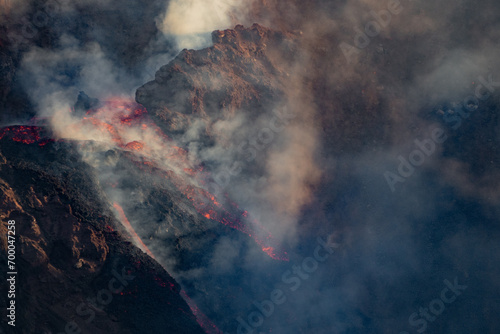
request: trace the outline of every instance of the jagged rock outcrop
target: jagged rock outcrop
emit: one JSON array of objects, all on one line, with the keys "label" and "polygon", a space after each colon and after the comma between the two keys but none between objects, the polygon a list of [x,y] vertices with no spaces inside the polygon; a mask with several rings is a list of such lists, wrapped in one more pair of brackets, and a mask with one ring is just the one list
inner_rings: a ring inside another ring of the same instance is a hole
[{"label": "jagged rock outcrop", "polygon": [[[16,220],[16,267],[18,273],[16,288],[16,323],[20,325],[14,329],[2,321],[2,328],[10,333],[60,333],[77,325],[82,333],[203,333],[189,307],[180,295],[180,286],[159,264],[137,248],[121,229],[96,181],[95,173],[90,166],[83,162],[70,142],[53,142],[43,145],[19,143],[6,136],[0,142],[0,245],[3,254],[7,254],[7,221]],[[7,267],[7,260],[4,255],[0,260],[2,271]],[[1,283],[2,291],[6,291],[5,281]],[[4,308],[1,315],[5,320],[6,312]]]},{"label": "jagged rock outcrop", "polygon": [[295,36],[291,33],[278,32],[255,24],[249,28],[238,25],[233,29],[212,32],[213,46],[202,50],[184,50],[172,61],[158,70],[154,81],[146,83],[136,91],[136,101],[144,105],[158,124],[169,134],[182,134],[196,121],[202,121],[209,136],[214,131],[210,126],[218,119],[229,119],[237,113],[243,112],[254,118],[278,104],[283,96],[284,82],[287,78],[286,63],[294,58]]}]

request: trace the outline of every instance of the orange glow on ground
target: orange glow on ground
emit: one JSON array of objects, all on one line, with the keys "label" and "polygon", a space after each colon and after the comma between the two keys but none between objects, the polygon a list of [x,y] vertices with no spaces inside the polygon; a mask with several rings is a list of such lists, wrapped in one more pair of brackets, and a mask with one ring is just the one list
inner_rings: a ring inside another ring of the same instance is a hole
[{"label": "orange glow on ground", "polygon": [[195,316],[198,323],[207,334],[223,334],[223,332],[219,330],[215,324],[202,312],[198,308],[194,301],[192,301],[184,290],[181,290],[180,294],[186,302]]},{"label": "orange glow on ground", "polygon": [[[214,196],[197,184],[205,184],[209,177],[208,173],[204,172],[202,166],[194,166],[189,162],[188,153],[185,149],[175,146],[171,139],[157,126],[148,118],[146,109],[131,99],[119,97],[115,97],[103,102],[98,108],[87,111],[80,123],[72,123],[67,132],[70,136],[73,130],[84,134],[88,130],[93,130],[98,134],[102,134],[102,138],[109,138],[114,145],[131,153],[141,161],[139,168],[146,169],[150,173],[162,175],[175,185],[178,190],[183,193],[192,204],[198,213],[205,218],[215,221],[244,233],[253,238],[266,254],[272,258],[287,261],[288,257],[287,253],[281,250],[274,238],[260,223],[250,218],[247,211],[240,210],[236,204],[230,201],[226,194],[223,204]],[[9,132],[14,141],[30,144],[37,143],[42,146],[53,140],[42,138],[41,133],[41,128],[34,126],[17,126],[0,129],[0,139]],[[151,256],[152,254],[135,232],[120,206],[114,203],[115,208],[122,223],[133,239],[135,243]],[[118,188],[119,184],[110,184],[114,188]],[[177,172],[172,171],[171,166],[175,166]]]},{"label": "orange glow on ground", "polygon": [[139,247],[150,256],[150,257],[155,258],[154,256],[147,246],[145,245],[137,234],[128,220],[122,208],[118,203],[114,202],[113,205],[114,208],[117,212],[120,220],[122,224],[125,228],[137,246]]},{"label": "orange glow on ground", "polygon": [[55,141],[49,138],[44,138],[41,133],[43,129],[37,126],[21,126],[11,126],[0,129],[0,139],[7,135],[10,135],[12,140],[18,142],[26,144],[32,144],[36,143],[40,146],[43,146],[49,143]]}]

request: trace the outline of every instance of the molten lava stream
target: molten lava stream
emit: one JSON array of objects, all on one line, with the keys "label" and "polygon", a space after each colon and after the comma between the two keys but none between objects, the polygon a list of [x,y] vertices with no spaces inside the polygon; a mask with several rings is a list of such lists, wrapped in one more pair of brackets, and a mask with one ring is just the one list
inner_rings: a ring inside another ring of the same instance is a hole
[{"label": "molten lava stream", "polygon": [[217,201],[216,197],[203,189],[189,186],[183,191],[188,199],[192,202],[198,212],[206,218],[213,220],[237,230],[253,238],[255,241],[267,255],[276,260],[288,261],[288,255],[285,251],[281,250],[277,242],[269,232],[257,221],[249,218],[247,211],[241,211],[236,204],[230,201],[226,201],[230,207],[226,208]]},{"label": "molten lava stream", "polygon": [[137,234],[128,220],[122,208],[118,203],[114,202],[113,206],[117,212],[120,220],[122,224],[125,228],[126,230],[132,238],[135,243],[139,247],[151,257],[154,259],[155,258],[151,251],[149,249],[143,242]]},{"label": "molten lava stream", "polygon": [[[184,149],[173,146],[173,142],[147,116],[147,110],[142,106],[136,103],[132,99],[120,98],[115,98],[105,102],[100,108],[88,110],[79,124],[73,124],[62,132],[68,135],[67,139],[90,140],[96,140],[85,129],[93,129],[111,139],[112,143],[136,156],[142,157],[142,162],[139,167],[162,175],[170,180],[193,204],[196,210],[205,218],[213,220],[237,230],[250,236],[270,258],[288,261],[288,256],[286,252],[282,251],[270,233],[256,221],[249,220],[247,211],[241,211],[236,204],[226,198],[227,208],[222,205],[214,195],[203,189],[190,184],[204,183],[208,178],[208,174],[204,172],[201,166],[193,166],[189,163],[188,154]],[[12,140],[28,144],[38,143],[41,147],[54,140],[42,137],[40,127],[34,126],[12,126],[0,130],[0,140],[6,135],[11,134]],[[155,258],[153,254],[137,234],[128,220],[123,209],[118,203],[114,202],[113,206],[122,224],[134,242],[139,247],[151,257]],[[187,302],[201,327],[209,334],[223,334],[201,311],[188,296],[185,291],[181,291],[181,295]],[[182,176],[164,168],[162,163],[157,161],[153,157],[159,152],[154,150],[151,146],[158,146],[171,152],[164,154],[164,158],[174,165],[180,167]],[[79,133],[80,137],[74,137],[74,133]],[[130,138],[135,134],[136,138]]]},{"label": "molten lava stream", "polygon": [[223,332],[219,330],[215,324],[202,312],[198,308],[194,301],[192,301],[184,290],[181,290],[180,294],[186,302],[195,316],[200,327],[208,334],[223,334]]},{"label": "molten lava stream", "polygon": [[[225,207],[218,201],[214,195],[203,189],[192,184],[202,184],[210,178],[201,166],[196,167],[189,163],[188,152],[181,148],[174,146],[172,141],[147,116],[147,110],[141,105],[130,99],[124,98],[112,98],[96,109],[88,110],[80,122],[71,124],[63,133],[74,139],[85,140],[94,140],[96,136],[103,138],[109,138],[113,144],[137,156],[142,157],[142,167],[146,166],[167,178],[192,202],[195,208],[202,216],[243,232],[253,238],[266,254],[274,259],[289,260],[286,252],[281,251],[270,233],[256,221],[250,220],[246,211],[241,211],[236,204],[226,198]],[[27,144],[37,143],[42,146],[48,143],[52,139],[42,139],[41,128],[34,126],[17,126],[0,129],[0,139],[9,133],[13,140]],[[117,208],[115,202],[115,207],[125,228],[129,231],[135,242],[145,250],[145,246],[132,229],[122,210]],[[164,162],[155,160],[159,155],[163,155]],[[181,171],[180,175],[173,172],[174,168]],[[166,160],[169,167],[165,167]]]},{"label": "molten lava stream", "polygon": [[[204,313],[200,311],[197,305],[192,301],[184,290],[181,290],[180,293],[181,297],[185,300],[195,317],[197,322],[207,334],[224,334],[217,327]],[[135,231],[126,217],[122,207],[118,203],[114,202],[113,206],[117,212],[122,223],[126,230],[133,239],[137,245],[151,257],[155,259],[154,255],[152,253],[146,245],[142,241]],[[164,282],[158,278],[154,278],[161,287],[168,287],[174,292],[174,284],[169,282]]]},{"label": "molten lava stream", "polygon": [[[209,178],[208,173],[204,172],[202,166],[193,166],[189,161],[187,151],[174,145],[173,141],[157,126],[147,117],[147,110],[142,106],[131,99],[123,98],[111,98],[95,109],[88,110],[82,121],[71,126],[76,126],[75,131],[81,133],[82,126],[86,129],[91,129],[95,131],[83,132],[84,137],[92,133],[88,139],[93,139],[92,135],[99,135],[103,138],[109,138],[113,144],[127,151],[134,157],[138,157],[140,161],[135,161],[140,168],[148,172],[163,176],[173,183],[193,204],[198,213],[208,219],[213,220],[242,232],[253,238],[265,253],[274,259],[288,261],[288,255],[280,249],[279,245],[269,232],[258,222],[249,218],[247,212],[239,209],[237,205],[226,198],[224,207],[214,195],[194,184],[204,184]],[[138,245],[142,245],[143,249],[148,249],[137,236],[126,219],[123,210],[117,209],[123,223]],[[71,136],[74,131],[64,131]],[[177,170],[181,172],[172,171]]]},{"label": "molten lava stream", "polygon": [[42,134],[43,128],[36,126],[27,126],[19,125],[17,126],[11,126],[0,129],[0,139],[9,134],[10,134],[12,140],[18,142],[26,144],[31,144],[38,143],[39,146],[43,146],[55,140],[43,137],[42,138]]},{"label": "molten lava stream", "polygon": [[[202,188],[187,183],[185,177],[181,177],[172,171],[164,171],[158,164],[145,160],[140,161],[134,161],[137,167],[148,173],[161,176],[169,180],[191,202],[198,213],[206,218],[222,224],[246,234],[255,240],[255,241],[267,255],[276,260],[288,261],[288,254],[279,246],[277,241],[273,237],[260,223],[248,217],[248,212],[240,210],[237,205],[229,200],[226,200],[226,207],[221,204],[214,195]],[[200,169],[193,178],[203,181],[208,178]]]},{"label": "molten lava stream", "polygon": [[[288,261],[288,254],[279,246],[277,241],[273,237],[259,222],[248,217],[248,212],[240,210],[236,204],[227,199],[225,206],[220,203],[215,196],[204,189],[187,183],[186,177],[182,177],[172,171],[166,171],[154,162],[142,159],[140,162],[132,160],[138,168],[150,174],[159,175],[170,181],[191,202],[198,213],[204,217],[222,224],[246,234],[255,240],[255,241],[267,255],[276,260]],[[193,178],[201,183],[208,178],[200,168],[195,174]]]}]

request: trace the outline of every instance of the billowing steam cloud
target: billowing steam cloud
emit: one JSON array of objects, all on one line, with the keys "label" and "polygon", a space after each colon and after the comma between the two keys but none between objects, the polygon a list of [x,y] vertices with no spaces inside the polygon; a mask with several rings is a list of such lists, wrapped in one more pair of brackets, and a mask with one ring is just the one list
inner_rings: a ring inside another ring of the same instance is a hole
[{"label": "billowing steam cloud", "polygon": [[239,1],[233,0],[216,0],[212,1],[194,0],[182,1],[184,0],[174,0],[169,3],[166,13],[159,20],[158,27],[164,34],[174,37],[177,43],[178,49],[198,49],[209,46],[211,42],[210,35],[212,31],[220,29],[225,29],[232,26],[236,23],[243,23],[242,19],[246,17],[246,13],[251,6],[252,0]]},{"label": "billowing steam cloud", "polygon": [[[468,280],[469,289],[434,322],[425,320],[429,332],[452,333],[487,332],[485,323],[494,323],[498,308],[496,301],[481,299],[498,291],[498,254],[494,240],[498,239],[500,156],[498,149],[500,119],[498,115],[500,70],[498,42],[500,23],[498,2],[448,1],[435,2],[354,0],[344,1],[172,1],[166,7],[145,16],[161,31],[153,31],[139,53],[127,59],[117,47],[126,43],[123,36],[105,35],[106,27],[94,28],[85,38],[94,39],[90,44],[73,30],[60,32],[58,42],[49,50],[34,46],[22,56],[22,80],[39,114],[52,119],[52,125],[60,137],[97,140],[106,143],[103,153],[117,146],[108,132],[104,137],[91,126],[81,127],[81,119],[70,112],[79,91],[104,101],[110,96],[132,96],[135,89],[153,76],[144,76],[142,63],[150,61],[157,67],[181,48],[198,48],[210,45],[210,31],[254,22],[300,35],[295,60],[280,69],[289,74],[285,97],[267,107],[268,114],[247,116],[242,110],[234,110],[233,117],[212,120],[208,127],[216,139],[208,147],[202,143],[207,130],[206,118],[192,123],[174,142],[159,140],[154,131],[142,132],[142,127],[123,128],[124,144],[139,141],[149,147],[157,163],[180,174],[203,162],[210,166],[213,177],[222,176],[235,162],[242,161],[244,170],[224,183],[224,192],[257,219],[281,241],[289,245],[290,263],[266,262],[257,253],[245,253],[246,245],[232,236],[212,242],[204,230],[193,229],[182,235],[184,225],[175,230],[177,239],[162,239],[167,226],[181,225],[172,214],[155,213],[145,204],[136,217],[128,217],[139,233],[162,241],[149,243],[153,251],[180,280],[203,291],[197,300],[207,309],[219,307],[211,314],[226,332],[237,332],[236,315],[245,317],[257,310],[253,301],[268,299],[273,288],[285,290],[287,300],[255,330],[277,333],[330,333],[334,332],[381,333],[418,330],[407,319],[438,296],[445,279]],[[397,173],[399,155],[406,159],[415,148],[414,139],[427,140],[431,128],[442,127],[448,139],[429,154],[416,172],[397,185],[397,194],[392,194],[383,175],[386,170]],[[307,276],[293,267],[315,252],[317,236],[326,236],[341,235],[343,248]],[[166,248],[175,243],[184,246],[215,249],[199,268],[182,267]],[[448,125],[467,96],[474,94],[480,83],[489,95],[456,131]],[[123,203],[145,203],[149,194],[108,187],[110,198]],[[166,144],[186,147],[186,165],[178,166],[161,157]],[[281,131],[268,132],[274,109],[288,108],[294,116]],[[229,283],[241,279],[242,289],[219,295],[209,292],[211,284]],[[268,143],[249,160],[249,143],[260,136],[259,144]],[[173,38],[177,50],[162,53],[161,44]],[[141,4],[135,3],[119,14],[128,19]],[[125,177],[129,174],[115,175],[106,168],[103,179]],[[91,150],[81,152],[92,162],[98,154]],[[494,83],[487,87],[479,78],[487,79],[491,73]],[[347,57],[340,44],[349,45],[352,57]],[[297,290],[290,289],[297,280],[302,283]],[[125,51],[127,55],[137,49],[134,44]],[[274,61],[279,64],[281,54],[277,52]],[[214,88],[208,79],[201,84]],[[192,184],[203,185],[185,175]],[[98,120],[108,121],[104,112]],[[154,233],[147,229],[156,223]],[[238,148],[243,142],[244,156]]]}]

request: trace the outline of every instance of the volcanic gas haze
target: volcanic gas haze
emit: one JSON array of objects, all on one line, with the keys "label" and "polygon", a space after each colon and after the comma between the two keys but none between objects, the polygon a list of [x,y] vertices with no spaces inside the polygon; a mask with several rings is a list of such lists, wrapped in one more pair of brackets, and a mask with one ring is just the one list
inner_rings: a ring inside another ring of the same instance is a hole
[{"label": "volcanic gas haze", "polygon": [[[0,106],[1,110],[0,157],[1,219],[16,219],[20,225],[19,256],[26,279],[20,282],[20,299],[28,308],[20,314],[29,334],[40,329],[58,333],[73,319],[85,332],[190,333],[250,332],[275,333],[377,333],[423,331],[442,333],[498,333],[498,265],[500,153],[498,149],[499,21],[498,1],[442,0],[433,2],[356,0],[142,1],[57,0],[48,2],[22,1],[0,18]],[[394,194],[387,186],[384,171],[398,172],[399,164],[416,151],[416,142],[425,144],[424,162],[400,179]],[[105,306],[102,291],[122,264],[140,275]],[[469,288],[440,313],[438,296],[444,282],[455,278]],[[447,140],[433,146],[426,140],[437,128]],[[422,315],[433,308],[436,319]],[[480,91],[482,99],[467,99]]]},{"label": "volcanic gas haze", "polygon": [[[156,123],[184,147],[188,148],[190,156],[206,163],[213,175],[210,186],[220,194],[238,189],[232,196],[250,206],[257,206],[266,220],[275,222],[268,229],[275,229],[279,235],[293,234],[293,223],[287,224],[309,200],[310,188],[318,179],[320,170],[315,166],[314,157],[317,143],[314,118],[315,110],[304,96],[303,81],[299,77],[300,69],[295,67],[301,56],[297,51],[297,35],[289,33],[277,32],[255,24],[247,29],[240,25],[233,30],[216,31],[211,34],[214,46],[198,51],[183,50],[171,63],[160,68],[154,80],[137,89],[136,99],[148,109]],[[274,216],[273,210],[282,215],[278,218]],[[271,207],[264,208],[269,201]]]}]

